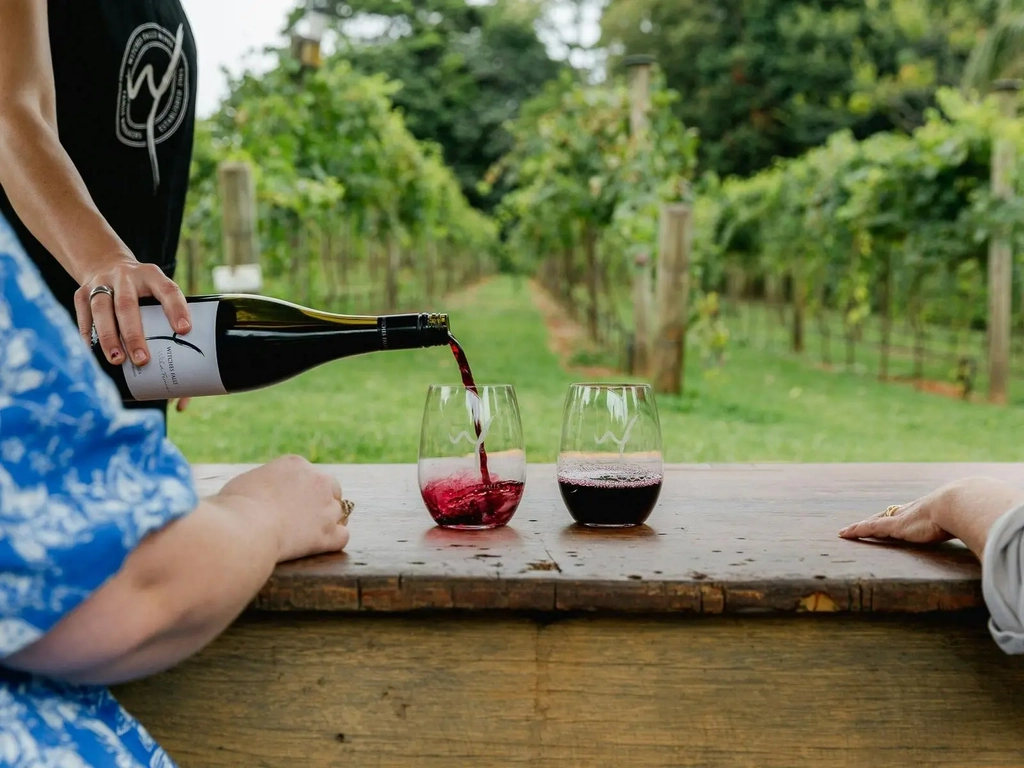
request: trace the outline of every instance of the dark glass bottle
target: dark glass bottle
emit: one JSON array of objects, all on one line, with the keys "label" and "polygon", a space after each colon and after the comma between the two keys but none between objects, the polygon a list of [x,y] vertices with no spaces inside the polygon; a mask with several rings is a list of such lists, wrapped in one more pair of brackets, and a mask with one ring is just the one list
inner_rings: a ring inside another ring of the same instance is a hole
[{"label": "dark glass bottle", "polygon": [[364,353],[448,345],[450,335],[448,314],[426,313],[367,316],[343,315],[318,311],[278,299],[252,295],[220,294],[187,297],[192,320],[192,331],[186,335],[174,334],[160,305],[151,297],[140,301],[150,360],[143,368],[129,362],[116,367],[106,361],[97,343],[93,349],[106,373],[115,381],[124,400],[153,400],[243,392],[277,384],[327,362]]}]

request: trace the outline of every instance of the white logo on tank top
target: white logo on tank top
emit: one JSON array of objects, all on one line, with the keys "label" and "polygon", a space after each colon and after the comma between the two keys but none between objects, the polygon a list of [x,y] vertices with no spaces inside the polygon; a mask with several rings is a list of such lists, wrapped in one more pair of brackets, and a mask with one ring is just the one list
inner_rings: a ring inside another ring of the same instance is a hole
[{"label": "white logo on tank top", "polygon": [[171,137],[179,128],[187,111],[189,100],[189,63],[183,51],[184,25],[179,25],[175,34],[156,23],[146,23],[136,28],[129,38],[122,61],[120,73],[116,127],[117,138],[128,147],[147,148],[152,169],[154,191],[159,187],[161,178],[156,146]]}]

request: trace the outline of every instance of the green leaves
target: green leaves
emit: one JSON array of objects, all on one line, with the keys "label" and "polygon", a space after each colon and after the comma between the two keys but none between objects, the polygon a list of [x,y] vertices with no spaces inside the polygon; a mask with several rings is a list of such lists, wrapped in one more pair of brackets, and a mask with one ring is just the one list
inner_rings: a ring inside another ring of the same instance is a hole
[{"label": "green leaves", "polygon": [[[505,124],[517,116],[522,103],[539,92],[545,82],[556,76],[560,65],[552,61],[534,29],[538,13],[526,0],[479,3],[462,0],[433,0],[429,3],[385,0],[354,0],[346,5],[354,22],[344,25],[341,54],[363,73],[383,73],[401,85],[391,98],[403,114],[410,132],[419,139],[437,144],[470,202],[488,211],[494,207],[504,189],[488,189],[485,196],[478,185],[489,167],[511,149],[511,139]],[[383,34],[367,39],[366,29],[386,29]]]},{"label": "green leaves", "polygon": [[[775,157],[794,157],[824,143],[828,136],[847,127],[860,136],[897,128],[908,132],[922,124],[938,87],[958,85],[963,64],[974,45],[978,32],[991,21],[993,0],[772,0],[612,0],[601,24],[604,44],[617,47],[623,54],[651,54],[657,59],[671,85],[686,96],[674,106],[678,118],[702,132],[701,167],[726,175],[749,175],[771,166]],[[613,56],[609,69],[617,71],[621,58]]]},{"label": "green leaves", "polygon": [[499,216],[510,228],[512,238],[523,249],[543,257],[545,250],[571,243],[575,224],[596,226],[621,251],[632,255],[651,251],[656,243],[658,210],[661,203],[689,197],[689,180],[696,164],[697,132],[686,129],[670,110],[679,95],[667,89],[659,75],[653,83],[646,142],[638,142],[630,137],[630,97],[625,83],[618,79],[602,86],[585,86],[566,75],[524,108],[523,116],[511,128],[515,146],[490,172],[489,181],[504,177],[515,189],[499,207]]},{"label": "green leaves", "polygon": [[859,322],[867,308],[866,286],[892,264],[897,268],[895,285],[900,305],[919,315],[940,309],[949,314],[968,312],[967,304],[943,301],[941,290],[924,291],[929,286],[949,285],[974,286],[988,240],[994,233],[1007,234],[1024,244],[1024,202],[1018,195],[1009,200],[994,199],[988,189],[993,136],[1011,140],[1024,158],[1024,134],[1019,121],[1002,119],[993,103],[970,103],[958,92],[943,89],[936,96],[942,110],[929,110],[926,123],[911,134],[880,133],[858,143],[847,131],[832,135],[827,144],[795,159],[777,162],[772,168],[747,179],[726,181],[717,193],[718,217],[704,226],[713,228],[711,238],[717,251],[768,273],[797,275],[811,281],[831,274],[840,306],[846,306],[849,322]]},{"label": "green leaves", "polygon": [[219,243],[219,192],[217,186],[217,164],[231,158],[249,160],[254,169],[261,227],[273,244],[267,257],[280,259],[276,266],[282,269],[291,266],[290,242],[296,228],[315,223],[328,228],[330,218],[345,217],[357,222],[365,235],[373,225],[377,235],[392,232],[407,238],[444,237],[460,248],[492,249],[496,236],[494,225],[469,206],[452,171],[444,164],[437,146],[416,141],[390,100],[400,86],[382,76],[358,74],[344,59],[332,57],[317,71],[300,73],[286,52],[280,51],[277,66],[262,74],[247,72],[230,84],[230,92],[216,115],[198,125],[186,226],[216,249]]}]

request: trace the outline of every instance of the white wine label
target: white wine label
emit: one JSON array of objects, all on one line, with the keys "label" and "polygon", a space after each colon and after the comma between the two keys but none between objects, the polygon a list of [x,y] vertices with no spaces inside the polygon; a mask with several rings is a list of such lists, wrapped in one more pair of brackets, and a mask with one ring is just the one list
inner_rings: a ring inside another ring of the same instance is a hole
[{"label": "white wine label", "polygon": [[134,398],[138,400],[169,399],[183,397],[227,394],[219,372],[216,338],[216,319],[219,301],[204,301],[189,304],[193,331],[184,335],[173,332],[161,305],[140,306],[145,335],[150,352],[150,361],[140,368],[129,361],[124,364],[123,369],[128,388]]}]

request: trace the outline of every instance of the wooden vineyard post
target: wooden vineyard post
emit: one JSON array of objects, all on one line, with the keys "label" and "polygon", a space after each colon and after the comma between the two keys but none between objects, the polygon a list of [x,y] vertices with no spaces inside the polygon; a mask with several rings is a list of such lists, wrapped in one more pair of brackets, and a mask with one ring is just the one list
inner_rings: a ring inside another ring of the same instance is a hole
[{"label": "wooden vineyard post", "polygon": [[222,198],[223,218],[222,230],[224,251],[227,264],[233,267],[244,264],[257,264],[259,259],[254,181],[249,163],[239,162],[222,162],[218,168],[219,185]]},{"label": "wooden vineyard post", "polygon": [[[631,365],[632,373],[645,374],[650,367],[651,334],[650,330],[652,294],[651,266],[649,254],[643,253],[638,255],[634,264],[633,287],[634,341]],[[630,70],[631,134],[634,143],[639,146],[647,141],[651,70],[655,59],[645,55],[636,55],[625,58],[624,64]]]},{"label": "wooden vineyard post", "polygon": [[652,350],[653,380],[656,393],[677,395],[682,393],[685,358],[685,339],[688,321],[690,281],[690,252],[692,241],[692,212],[690,206],[680,203],[664,205],[661,212],[659,242],[659,261],[657,270],[655,343]]},{"label": "wooden vineyard post", "polygon": [[[989,400],[1004,404],[1007,400],[1011,344],[1012,300],[1012,252],[1009,240],[1001,235],[991,238],[989,249],[988,283]],[[1012,195],[1012,171],[1015,161],[1013,145],[1009,139],[997,138],[993,150],[991,172],[991,185],[994,198],[1009,199]],[[993,83],[993,91],[997,97],[1001,114],[1008,118],[1015,118],[1017,114],[1018,93],[1021,87],[1020,81],[1002,80]]]}]

